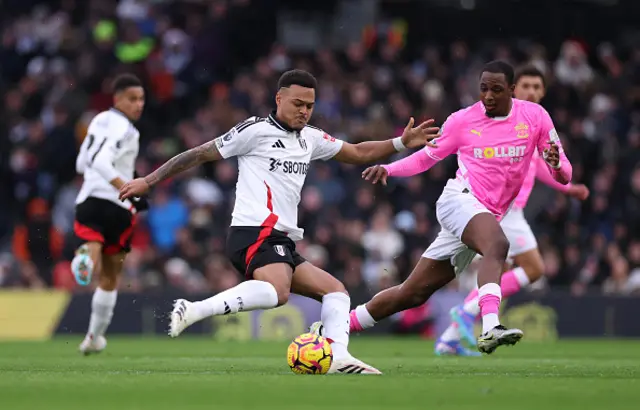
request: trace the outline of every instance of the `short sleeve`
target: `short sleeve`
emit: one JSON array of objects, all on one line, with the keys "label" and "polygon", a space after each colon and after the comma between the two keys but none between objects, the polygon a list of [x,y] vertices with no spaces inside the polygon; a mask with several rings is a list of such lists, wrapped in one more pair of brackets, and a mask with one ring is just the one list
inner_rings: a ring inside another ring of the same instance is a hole
[{"label": "short sleeve", "polygon": [[323,131],[319,130],[312,133],[313,143],[313,149],[311,157],[311,160],[328,160],[334,157],[341,150],[344,143],[343,141],[335,138]]},{"label": "short sleeve", "polygon": [[221,156],[226,159],[236,156],[240,156],[248,154],[251,148],[251,139],[250,137],[251,133],[248,126],[256,122],[255,118],[253,117],[230,129],[228,132],[215,139],[215,145]]}]

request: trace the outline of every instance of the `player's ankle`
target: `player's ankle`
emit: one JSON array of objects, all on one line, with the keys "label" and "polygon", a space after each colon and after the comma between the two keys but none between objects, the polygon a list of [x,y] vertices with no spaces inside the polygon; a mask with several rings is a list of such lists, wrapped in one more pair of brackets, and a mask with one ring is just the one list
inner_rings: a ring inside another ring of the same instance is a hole
[{"label": "player's ankle", "polygon": [[332,351],[334,360],[343,360],[348,359],[352,357],[350,353],[348,351],[347,346],[339,342],[333,342],[332,344],[331,342]]}]

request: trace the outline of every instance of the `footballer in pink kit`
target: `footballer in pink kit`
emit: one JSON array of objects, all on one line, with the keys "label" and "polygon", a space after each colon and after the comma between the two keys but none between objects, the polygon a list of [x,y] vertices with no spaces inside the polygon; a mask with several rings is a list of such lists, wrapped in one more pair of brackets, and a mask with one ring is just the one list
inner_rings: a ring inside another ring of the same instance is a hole
[{"label": "footballer in pink kit", "polygon": [[[513,99],[514,83],[514,69],[506,62],[494,61],[484,67],[480,80],[480,102],[451,114],[441,129],[441,134],[435,141],[437,146],[424,149],[391,164],[371,167],[362,172],[364,179],[385,184],[388,177],[408,177],[426,171],[450,154],[457,153],[459,169],[454,179],[449,180],[436,204],[436,215],[442,229],[436,239],[428,248],[408,278],[401,284],[378,293],[368,303],[358,306],[350,315],[350,331],[355,332],[374,326],[376,322],[398,312],[423,304],[432,294],[455,278],[457,274],[465,269],[477,254],[482,255],[478,271],[478,292],[483,331],[476,342],[479,352],[490,354],[500,345],[513,345],[524,336],[520,329],[508,329],[500,324],[498,313],[502,295],[499,282],[509,249],[509,243],[498,222],[507,214],[522,186],[536,150],[542,153],[549,173],[561,184],[567,184],[571,180],[572,168],[563,151],[549,114],[538,104]],[[314,324],[312,330],[321,331],[322,326]]]},{"label": "footballer in pink kit", "polygon": [[[539,279],[544,271],[543,259],[539,251],[536,239],[524,216],[524,210],[537,179],[559,191],[583,201],[589,196],[589,189],[581,184],[560,184],[552,176],[543,158],[536,151],[522,186],[511,209],[500,222],[502,228],[510,244],[508,258],[513,261],[515,267],[505,272],[501,278],[502,297],[511,296],[527,285]],[[473,346],[476,342],[474,332],[474,324],[480,314],[478,290],[476,289],[467,296],[464,303],[451,309],[452,324],[439,338],[435,346],[435,354],[473,355],[459,345],[461,337]],[[539,103],[545,94],[545,81],[543,73],[533,66],[520,68],[515,76],[515,89],[514,94],[517,99]]]}]

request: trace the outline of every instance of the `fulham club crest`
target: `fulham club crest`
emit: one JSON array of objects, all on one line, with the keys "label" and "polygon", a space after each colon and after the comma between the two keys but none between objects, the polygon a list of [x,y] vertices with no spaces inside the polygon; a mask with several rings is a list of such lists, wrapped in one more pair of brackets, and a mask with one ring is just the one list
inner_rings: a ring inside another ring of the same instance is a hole
[{"label": "fulham club crest", "polygon": [[284,257],[285,255],[285,250],[283,246],[281,245],[274,245],[274,251],[279,255]]},{"label": "fulham club crest", "polygon": [[307,151],[307,147],[306,140],[302,138],[298,138],[298,141],[301,147],[304,151]]}]

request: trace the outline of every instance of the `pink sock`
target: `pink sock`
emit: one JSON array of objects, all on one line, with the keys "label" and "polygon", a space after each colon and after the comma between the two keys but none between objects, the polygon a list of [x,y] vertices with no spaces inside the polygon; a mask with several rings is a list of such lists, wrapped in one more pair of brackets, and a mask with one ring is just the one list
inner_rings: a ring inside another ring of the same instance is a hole
[{"label": "pink sock", "polygon": [[488,314],[498,314],[499,310],[500,302],[501,300],[499,296],[491,294],[481,296],[479,300],[479,304],[481,312],[481,316],[485,317],[484,316]]},{"label": "pink sock", "polygon": [[478,291],[479,297],[478,305],[479,305],[482,318],[483,333],[492,329],[500,324],[498,316],[501,298],[502,297],[500,286],[496,283],[489,283],[482,286]]},{"label": "pink sock", "polygon": [[[531,283],[523,268],[518,267],[506,272],[502,275],[500,287],[502,292],[502,297],[508,297],[516,293],[521,289]],[[468,294],[464,301],[463,308],[464,311],[474,316],[479,317],[480,311],[478,290],[476,289]]]},{"label": "pink sock", "polygon": [[516,293],[525,286],[529,284],[530,281],[523,268],[518,267],[506,272],[502,275],[500,287],[501,285],[502,297],[508,297]]},{"label": "pink sock", "polygon": [[350,312],[350,332],[356,333],[375,326],[376,322],[367,309],[365,305],[360,305]]},{"label": "pink sock", "polygon": [[350,312],[350,332],[356,333],[360,332],[364,330],[358,319],[355,309]]}]

